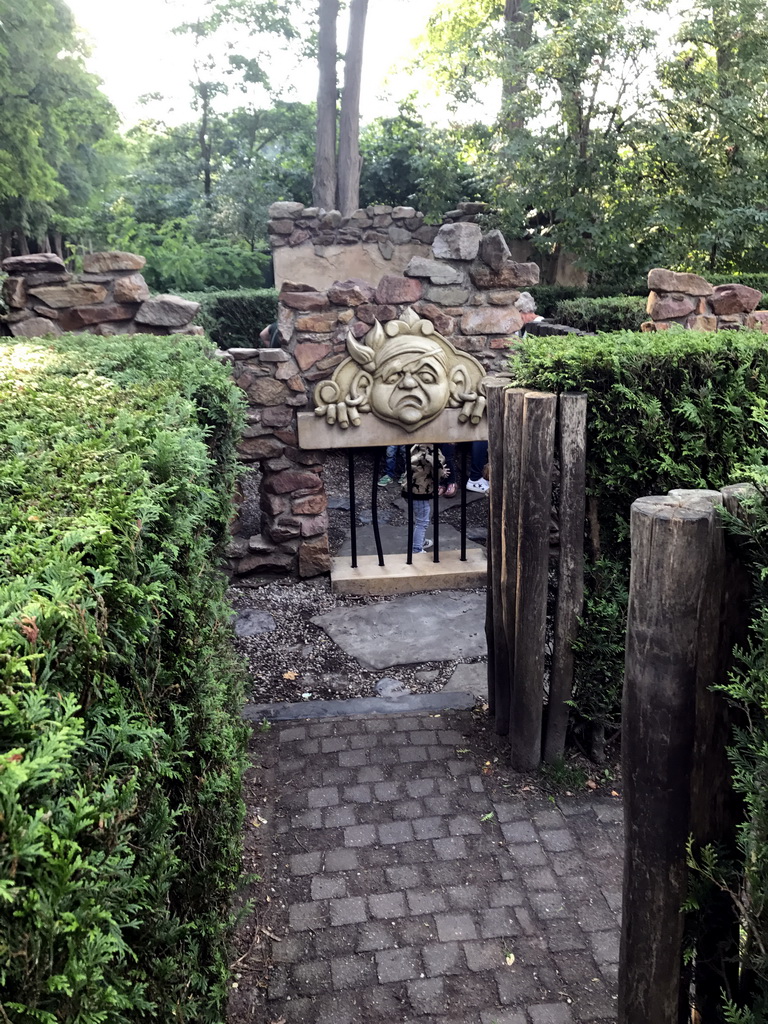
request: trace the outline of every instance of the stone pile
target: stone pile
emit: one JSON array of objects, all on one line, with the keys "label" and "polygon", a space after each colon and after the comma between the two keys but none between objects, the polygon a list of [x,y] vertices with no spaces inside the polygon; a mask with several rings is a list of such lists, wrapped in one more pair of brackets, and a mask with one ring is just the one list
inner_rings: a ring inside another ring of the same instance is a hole
[{"label": "stone pile", "polygon": [[642,324],[642,331],[666,330],[676,325],[682,328],[709,331],[747,328],[758,329],[768,334],[768,311],[756,311],[763,294],[758,290],[736,283],[713,286],[701,276],[656,268],[648,273],[649,295],[646,310],[652,319]]},{"label": "stone pile", "polygon": [[[362,243],[377,243],[383,251],[384,258],[390,258],[393,247],[413,243],[430,246],[437,235],[438,227],[424,224],[424,214],[408,206],[373,205],[356,211],[346,218],[337,210],[326,211],[316,207],[307,207],[297,202],[276,202],[270,207],[268,228],[272,248],[293,247],[309,243],[317,246],[352,245]],[[456,210],[449,211],[443,219],[447,222],[471,222],[488,208],[485,203],[461,203]]]},{"label": "stone pile", "polygon": [[54,254],[47,253],[7,258],[2,263],[2,270],[9,275],[3,284],[2,297],[10,312],[0,317],[0,334],[29,338],[55,336],[68,332],[104,335],[129,334],[204,334],[203,328],[192,324],[200,305],[172,295],[150,296],[149,288],[140,272],[146,262],[145,257],[125,252],[88,253],[83,259],[84,273],[76,275],[68,272],[62,260]]}]

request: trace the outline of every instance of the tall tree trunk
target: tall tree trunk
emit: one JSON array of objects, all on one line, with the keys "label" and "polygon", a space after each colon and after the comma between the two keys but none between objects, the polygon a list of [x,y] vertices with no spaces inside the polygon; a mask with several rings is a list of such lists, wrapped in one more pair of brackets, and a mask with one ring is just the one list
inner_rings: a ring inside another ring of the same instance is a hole
[{"label": "tall tree trunk", "polygon": [[504,23],[505,43],[504,64],[502,70],[502,115],[507,131],[524,128],[524,118],[514,115],[511,108],[516,95],[524,90],[526,83],[514,66],[515,51],[529,49],[532,39],[533,17],[529,0],[505,0]]},{"label": "tall tree trunk", "polygon": [[209,131],[209,123],[211,104],[211,90],[208,83],[200,82],[198,86],[198,91],[202,106],[201,119],[198,131],[198,138],[203,176],[204,193],[206,205],[210,205],[210,200],[212,189],[212,171],[211,167],[212,153],[212,146]]},{"label": "tall tree trunk", "polygon": [[318,68],[319,72],[315,163],[312,196],[314,205],[329,210],[334,207],[336,191],[336,113],[337,83],[336,68],[337,56],[336,25],[340,0],[319,0]]},{"label": "tall tree trunk", "polygon": [[359,143],[360,97],[363,49],[368,0],[351,0],[349,31],[345,62],[344,90],[342,95],[338,163],[338,206],[343,216],[350,216],[359,206],[361,162]]}]

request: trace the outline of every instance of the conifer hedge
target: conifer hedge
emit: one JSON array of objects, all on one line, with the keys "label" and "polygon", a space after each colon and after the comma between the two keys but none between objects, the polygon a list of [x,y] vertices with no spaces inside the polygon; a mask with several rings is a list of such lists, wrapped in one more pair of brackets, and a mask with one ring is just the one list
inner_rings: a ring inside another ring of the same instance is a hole
[{"label": "conifer hedge", "polygon": [[197,338],[65,336],[50,342],[0,339],[0,1019],[20,1024],[115,1024],[156,1021],[220,1022],[226,988],[228,901],[238,874],[244,737],[239,715],[243,680],[231,653],[222,579],[215,564],[230,514],[241,409],[239,392]]},{"label": "conifer hedge", "polygon": [[586,604],[577,647],[574,701],[577,717],[600,726],[617,725],[620,712],[629,567],[629,516],[631,503],[638,497],[665,493],[672,488],[718,488],[740,477],[739,464],[762,461],[766,444],[765,433],[752,411],[768,400],[768,338],[757,331],[697,332],[682,330],[648,333],[623,332],[594,336],[524,337],[510,362],[514,385],[552,391],[583,391],[588,395],[587,488],[590,524],[587,531]]}]

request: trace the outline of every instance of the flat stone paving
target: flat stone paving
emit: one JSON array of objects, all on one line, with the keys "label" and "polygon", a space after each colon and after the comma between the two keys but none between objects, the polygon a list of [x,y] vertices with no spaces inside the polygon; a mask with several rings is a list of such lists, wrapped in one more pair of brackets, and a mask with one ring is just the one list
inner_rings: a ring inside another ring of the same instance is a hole
[{"label": "flat stone paving", "polygon": [[278,745],[269,844],[276,865],[273,901],[284,905],[287,927],[282,941],[273,944],[265,1023],[328,1024],[566,1024],[615,1022],[621,878],[621,809],[619,801],[594,796],[552,797],[504,788],[496,773],[484,775],[482,753],[467,748],[474,728],[470,711],[276,724],[258,743]]}]

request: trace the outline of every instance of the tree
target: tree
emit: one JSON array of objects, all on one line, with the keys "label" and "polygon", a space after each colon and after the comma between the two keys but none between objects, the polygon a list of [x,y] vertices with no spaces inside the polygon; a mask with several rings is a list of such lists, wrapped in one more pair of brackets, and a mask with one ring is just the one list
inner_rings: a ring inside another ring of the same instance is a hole
[{"label": "tree", "polygon": [[336,28],[339,6],[338,0],[319,0],[318,17],[318,81],[315,166],[312,195],[314,205],[327,210],[332,209],[335,204],[337,184],[336,163],[337,95],[337,49]]},{"label": "tree", "polygon": [[341,101],[338,161],[338,208],[343,216],[349,216],[359,207],[360,179],[361,167],[359,142],[360,96],[364,37],[368,0],[351,0],[349,32],[345,60],[344,88]]}]

